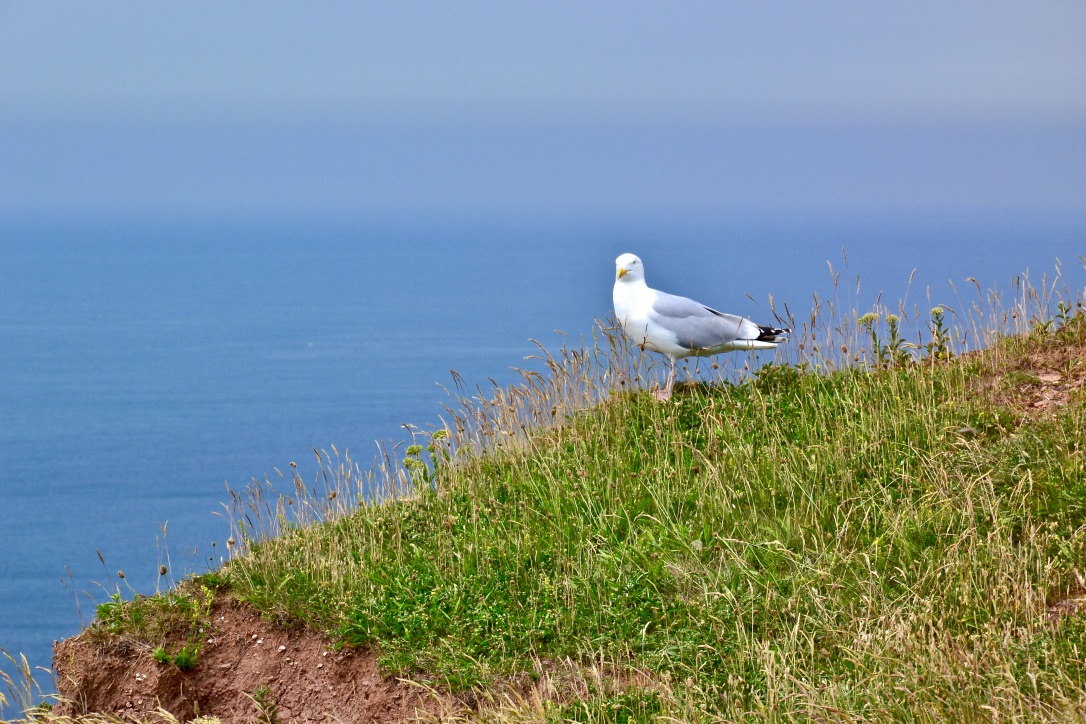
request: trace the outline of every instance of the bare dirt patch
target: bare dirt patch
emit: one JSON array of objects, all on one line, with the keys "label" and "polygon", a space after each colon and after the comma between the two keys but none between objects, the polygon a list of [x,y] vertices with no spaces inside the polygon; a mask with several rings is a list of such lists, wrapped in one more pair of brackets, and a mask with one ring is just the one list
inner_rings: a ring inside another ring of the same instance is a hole
[{"label": "bare dirt patch", "polygon": [[1003,350],[990,350],[979,354],[992,368],[972,381],[976,391],[1001,406],[1032,417],[1051,412],[1065,405],[1086,389],[1086,322],[1076,317],[1071,327],[1048,337],[1029,339],[1022,351],[1013,354]]},{"label": "bare dirt patch", "polygon": [[160,706],[182,722],[200,715],[218,717],[224,722],[247,722],[258,720],[258,709],[251,696],[260,691],[258,698],[274,703],[277,722],[399,722],[440,716],[453,703],[416,686],[380,674],[373,653],[349,650],[335,651],[327,640],[307,630],[282,628],[264,619],[252,608],[220,596],[210,611],[211,629],[203,643],[196,666],[186,671],[151,659],[149,646],[103,646],[84,634],[56,644],[54,658],[58,690],[64,701],[54,712],[59,715],[94,713],[114,714],[126,718],[154,718]]}]

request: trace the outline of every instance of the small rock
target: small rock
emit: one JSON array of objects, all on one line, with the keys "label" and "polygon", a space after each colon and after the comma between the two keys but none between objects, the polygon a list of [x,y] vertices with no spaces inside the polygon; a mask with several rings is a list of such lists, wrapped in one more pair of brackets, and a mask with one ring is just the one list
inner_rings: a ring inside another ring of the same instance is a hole
[{"label": "small rock", "polygon": [[281,645],[278,647],[278,651],[281,652],[285,651],[286,650],[286,646],[285,645]]}]

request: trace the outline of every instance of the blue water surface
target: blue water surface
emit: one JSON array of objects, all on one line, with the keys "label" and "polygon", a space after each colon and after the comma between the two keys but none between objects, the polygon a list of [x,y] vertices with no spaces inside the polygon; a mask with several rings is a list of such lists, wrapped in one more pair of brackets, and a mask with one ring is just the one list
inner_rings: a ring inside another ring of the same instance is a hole
[{"label": "blue water surface", "polygon": [[7,218],[0,224],[0,648],[25,653],[33,666],[49,667],[53,641],[74,634],[93,617],[94,604],[116,589],[146,593],[215,564],[230,530],[221,514],[227,483],[236,488],[296,461],[306,478],[317,471],[312,449],[335,446],[363,463],[374,458],[377,441],[404,438],[403,423],[425,426],[438,420],[452,368],[471,384],[510,383],[537,339],[551,347],[592,332],[593,320],[609,314],[614,257],[629,250],[644,258],[649,284],[769,323],[768,295],[804,317],[814,295],[831,292],[828,260],[854,290],[856,275],[861,279],[860,305],[902,298],[949,303],[972,276],[987,289],[1029,269],[1036,282],[1063,260],[1063,283],[1082,290],[1086,219],[1064,216],[972,212],[929,216],[752,214],[710,218],[247,218]]}]

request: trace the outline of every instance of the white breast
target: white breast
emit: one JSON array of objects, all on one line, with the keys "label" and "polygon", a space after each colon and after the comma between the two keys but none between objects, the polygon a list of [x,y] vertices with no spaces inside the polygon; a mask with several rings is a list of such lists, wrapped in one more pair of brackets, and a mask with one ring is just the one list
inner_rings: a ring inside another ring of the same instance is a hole
[{"label": "white breast", "polygon": [[614,285],[613,298],[615,314],[627,337],[635,344],[649,350],[667,354],[673,353],[677,347],[672,335],[665,334],[666,339],[660,337],[660,329],[650,323],[653,305],[658,292],[650,288],[642,281],[627,283],[619,281]]}]

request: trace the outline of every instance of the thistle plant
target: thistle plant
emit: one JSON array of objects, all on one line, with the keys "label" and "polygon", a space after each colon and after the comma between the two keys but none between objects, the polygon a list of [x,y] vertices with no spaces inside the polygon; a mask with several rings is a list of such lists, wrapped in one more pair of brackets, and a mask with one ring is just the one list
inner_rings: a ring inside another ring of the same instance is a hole
[{"label": "thistle plant", "polygon": [[448,430],[441,428],[429,433],[430,443],[424,446],[417,443],[408,446],[405,451],[404,467],[414,484],[432,488],[436,487],[436,480],[442,468],[449,463],[450,458]]},{"label": "thistle plant", "polygon": [[913,361],[910,350],[915,349],[915,345],[906,341],[901,334],[900,319],[896,314],[887,314],[885,318],[888,332],[888,338],[884,343],[880,338],[878,329],[880,317],[878,313],[871,312],[864,315],[857,320],[857,325],[866,330],[870,336],[878,367],[883,368],[901,367]]},{"label": "thistle plant", "polygon": [[925,351],[929,360],[933,362],[949,359],[951,355],[949,345],[950,333],[944,323],[944,311],[942,307],[937,306],[931,309],[931,321],[929,328],[931,339],[925,346]]}]

